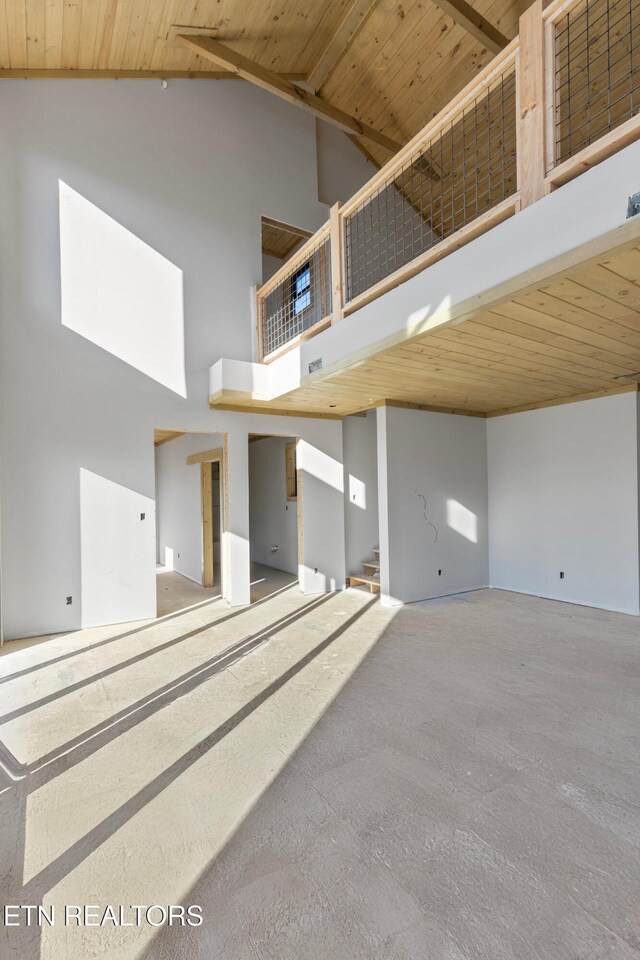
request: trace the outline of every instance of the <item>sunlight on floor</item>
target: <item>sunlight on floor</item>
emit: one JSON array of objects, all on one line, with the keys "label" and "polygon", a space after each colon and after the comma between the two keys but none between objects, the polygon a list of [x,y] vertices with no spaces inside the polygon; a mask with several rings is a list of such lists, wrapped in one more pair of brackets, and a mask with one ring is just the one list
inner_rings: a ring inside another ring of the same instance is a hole
[{"label": "sunlight on floor", "polygon": [[[386,629],[393,616],[367,595],[353,591],[308,598],[295,585],[247,608],[231,610],[221,601],[212,601],[131,631],[85,631],[84,646],[76,642],[66,657],[59,639],[49,666],[46,645],[20,650],[1,659],[3,698],[0,737],[17,760],[28,766],[22,890],[14,891],[14,902],[42,903],[62,909],[64,904],[179,904],[218,854]],[[127,958],[139,957],[155,932],[151,926],[79,928],[43,927],[40,944],[31,944],[32,957],[71,959],[92,956]]]}]

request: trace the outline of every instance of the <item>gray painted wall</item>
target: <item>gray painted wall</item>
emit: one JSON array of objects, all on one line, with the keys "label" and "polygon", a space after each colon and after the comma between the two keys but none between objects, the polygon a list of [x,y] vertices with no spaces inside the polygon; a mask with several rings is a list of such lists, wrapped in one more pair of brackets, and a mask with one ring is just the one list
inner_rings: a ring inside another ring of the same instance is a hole
[{"label": "gray painted wall", "polygon": [[365,158],[361,151],[350,141],[345,133],[334,126],[316,119],[317,164],[318,178],[318,195],[321,201],[329,206],[339,202],[343,203],[350,199],[377,171],[377,167]]}]

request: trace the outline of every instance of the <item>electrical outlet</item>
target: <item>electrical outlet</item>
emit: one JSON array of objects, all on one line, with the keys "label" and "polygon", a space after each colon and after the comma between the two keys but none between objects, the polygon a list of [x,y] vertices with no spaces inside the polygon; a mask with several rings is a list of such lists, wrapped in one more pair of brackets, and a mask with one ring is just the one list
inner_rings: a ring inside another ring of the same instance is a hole
[{"label": "electrical outlet", "polygon": [[565,578],[565,574],[564,571],[560,571],[560,575],[559,573],[560,579],[564,579]]},{"label": "electrical outlet", "polygon": [[67,596],[66,599],[66,605],[72,605],[72,596]]},{"label": "electrical outlet", "polygon": [[143,521],[145,520],[146,515],[143,511],[141,514],[140,512],[140,520]]},{"label": "electrical outlet", "polygon": [[439,569],[438,572],[438,576],[441,576],[442,574],[442,569]]}]

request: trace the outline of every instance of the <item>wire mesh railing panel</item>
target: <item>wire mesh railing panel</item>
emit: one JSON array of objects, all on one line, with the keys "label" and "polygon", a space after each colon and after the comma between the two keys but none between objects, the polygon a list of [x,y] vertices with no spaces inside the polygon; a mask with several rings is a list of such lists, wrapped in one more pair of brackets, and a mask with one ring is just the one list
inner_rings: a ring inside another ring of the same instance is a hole
[{"label": "wire mesh railing panel", "polygon": [[262,348],[263,356],[269,355],[331,315],[332,309],[330,239],[326,237],[320,240],[317,246],[311,249],[304,259],[296,257],[291,268],[274,288],[259,299],[262,330]]},{"label": "wire mesh railing panel", "polygon": [[351,300],[386,278],[517,191],[515,67],[511,64],[458,113],[416,156],[410,158],[369,198],[347,216],[345,231],[346,278],[346,300]]},{"label": "wire mesh railing panel", "polygon": [[640,49],[634,47],[640,40],[640,0],[589,0],[571,9],[557,20],[554,27],[555,164],[561,163],[635,115],[640,108]]}]

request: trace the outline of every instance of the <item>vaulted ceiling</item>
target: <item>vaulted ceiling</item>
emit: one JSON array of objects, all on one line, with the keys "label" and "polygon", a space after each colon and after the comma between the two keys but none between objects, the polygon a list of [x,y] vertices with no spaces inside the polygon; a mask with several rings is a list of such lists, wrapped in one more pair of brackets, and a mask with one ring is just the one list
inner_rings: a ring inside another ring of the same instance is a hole
[{"label": "vaulted ceiling", "polygon": [[[518,19],[528,0],[473,0],[472,8],[465,0],[263,0],[79,0],[0,0],[0,77],[53,75],[51,70],[73,76],[95,75],[112,76],[231,76],[219,65],[185,46],[180,35],[211,37],[260,66],[304,85],[334,107],[368,125],[398,144],[404,143],[450,100],[518,29]],[[361,142],[379,164],[387,161],[389,150],[368,139]]]}]

